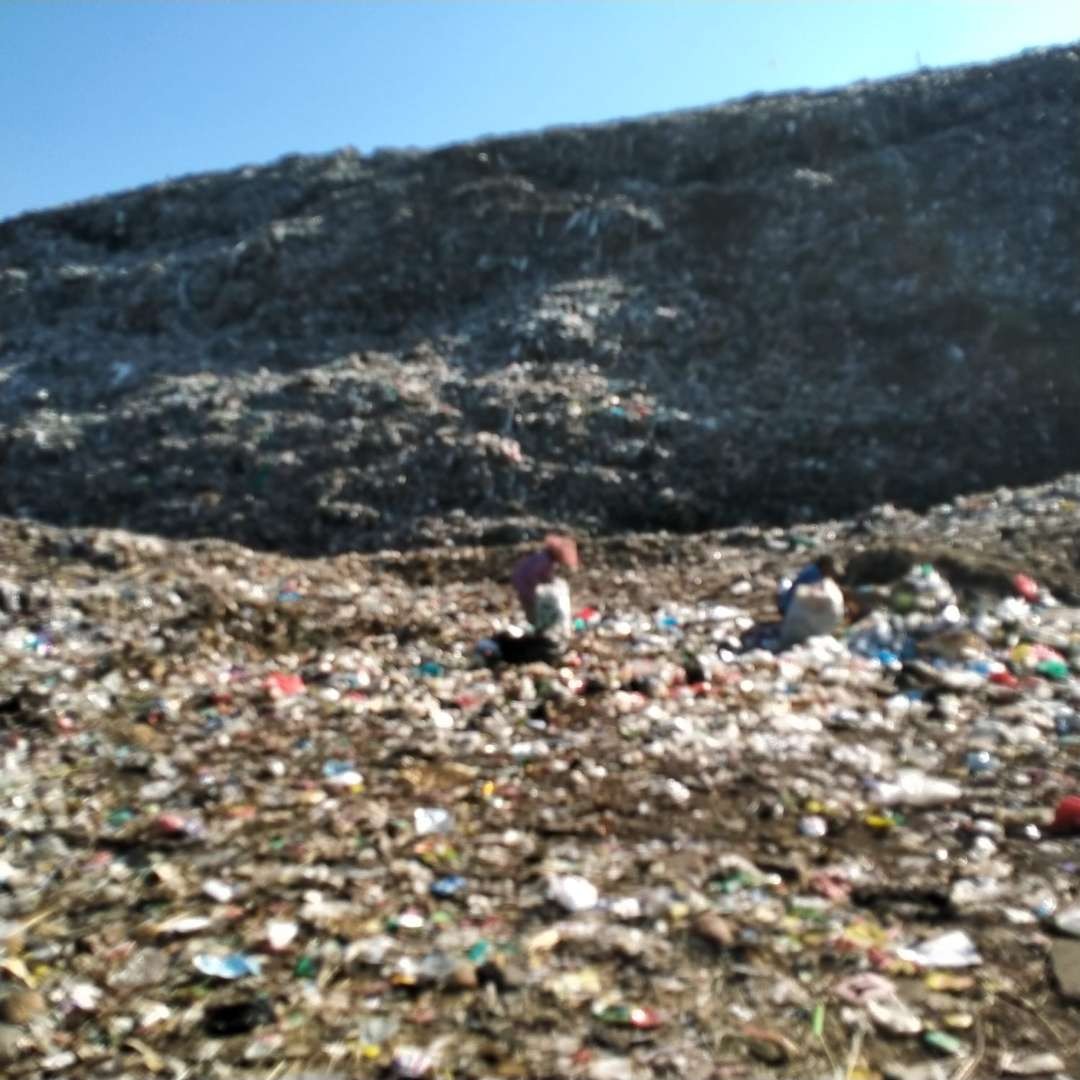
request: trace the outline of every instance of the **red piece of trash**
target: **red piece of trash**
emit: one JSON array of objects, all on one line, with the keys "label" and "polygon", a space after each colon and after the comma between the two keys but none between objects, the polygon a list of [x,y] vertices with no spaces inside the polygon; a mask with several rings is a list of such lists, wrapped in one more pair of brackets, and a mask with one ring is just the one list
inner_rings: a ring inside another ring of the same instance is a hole
[{"label": "red piece of trash", "polygon": [[286,697],[305,692],[305,685],[300,675],[283,672],[274,672],[266,677],[265,686],[270,693],[277,696]]},{"label": "red piece of trash", "polygon": [[867,952],[867,958],[873,967],[879,970],[886,970],[893,965],[894,959],[892,955],[883,949],[878,947],[871,947]]},{"label": "red piece of trash", "polygon": [[1038,599],[1040,590],[1038,584],[1030,577],[1021,573],[1017,573],[1012,580],[1013,585],[1016,591],[1021,597],[1030,602],[1034,602]]},{"label": "red piece of trash", "polygon": [[852,890],[852,883],[839,875],[825,872],[820,872],[810,877],[809,886],[812,891],[832,901],[846,901],[850,897]]},{"label": "red piece of trash", "polygon": [[1055,831],[1069,833],[1080,833],[1080,796],[1076,795],[1063,797],[1057,806],[1052,827]]},{"label": "red piece of trash", "polygon": [[632,1027],[647,1030],[661,1026],[663,1021],[659,1014],[652,1008],[644,1007],[635,1007],[630,1010],[629,1017],[629,1022]]},{"label": "red piece of trash", "polygon": [[1015,688],[1019,686],[1019,681],[1015,675],[1007,671],[1000,671],[992,673],[989,677],[989,682],[1009,688]]},{"label": "red piece of trash", "polygon": [[191,830],[191,823],[181,815],[174,813],[167,812],[159,815],[156,820],[155,824],[160,831],[168,835],[187,835]]}]

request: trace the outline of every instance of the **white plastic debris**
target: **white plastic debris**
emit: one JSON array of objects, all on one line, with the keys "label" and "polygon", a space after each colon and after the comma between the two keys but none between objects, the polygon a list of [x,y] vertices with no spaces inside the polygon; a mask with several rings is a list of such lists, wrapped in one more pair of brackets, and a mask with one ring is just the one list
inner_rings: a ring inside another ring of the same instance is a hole
[{"label": "white plastic debris", "polygon": [[427,808],[417,808],[414,812],[414,826],[418,836],[423,836],[435,834],[446,834],[452,831],[454,826],[453,816],[448,810],[437,807],[429,807]]},{"label": "white plastic debris", "polygon": [[202,890],[205,895],[220,903],[227,903],[232,900],[234,893],[233,888],[225,882],[215,879],[209,879],[202,883]]},{"label": "white plastic debris", "polygon": [[185,936],[197,933],[211,925],[212,920],[204,916],[180,914],[165,920],[157,925],[157,930],[163,934]]},{"label": "white plastic debris", "polygon": [[913,1035],[922,1031],[923,1023],[920,1017],[908,1006],[898,999],[899,998],[872,998],[866,1001],[865,1009],[876,1026],[892,1034],[901,1035]]},{"label": "white plastic debris", "polygon": [[911,962],[923,967],[932,968],[951,969],[978,966],[983,962],[972,939],[965,931],[959,930],[946,933],[925,941],[916,946],[897,949],[897,955],[900,959]]},{"label": "white plastic debris", "polygon": [[1066,1067],[1062,1058],[1051,1052],[1044,1052],[1023,1054],[1006,1051],[1002,1054],[1000,1064],[1001,1072],[1007,1076],[1042,1076],[1060,1073]]},{"label": "white plastic debris", "polygon": [[266,938],[269,948],[273,951],[280,951],[286,949],[296,938],[299,928],[296,922],[284,920],[269,920],[266,926]]},{"label": "white plastic debris", "polygon": [[900,769],[894,781],[876,781],[871,788],[875,801],[882,806],[903,806],[926,807],[944,804],[960,799],[963,793],[960,786],[950,781],[930,776],[917,769]]},{"label": "white plastic debris", "polygon": [[412,1080],[418,1080],[426,1075],[433,1069],[435,1062],[433,1056],[421,1048],[409,1046],[401,1046],[396,1049],[393,1057],[392,1066],[397,1075]]},{"label": "white plastic debris", "polygon": [[622,920],[634,920],[640,918],[642,914],[642,907],[640,901],[635,897],[623,897],[611,902],[608,908],[612,915]]},{"label": "white plastic debris", "polygon": [[1057,912],[1054,918],[1054,925],[1061,932],[1074,937],[1080,937],[1080,905],[1072,905]]},{"label": "white plastic debris", "polygon": [[74,1007],[85,1012],[91,1012],[95,1011],[103,995],[102,989],[94,984],[86,982],[79,982],[70,985],[66,992],[67,1001]]},{"label": "white plastic debris", "polygon": [[677,804],[684,805],[690,801],[691,797],[691,793],[689,789],[679,781],[669,777],[664,783],[664,791],[671,800]]},{"label": "white plastic debris", "polygon": [[577,875],[553,876],[549,881],[549,897],[571,913],[591,910],[597,906],[599,899],[599,893],[596,887],[585,878]]}]

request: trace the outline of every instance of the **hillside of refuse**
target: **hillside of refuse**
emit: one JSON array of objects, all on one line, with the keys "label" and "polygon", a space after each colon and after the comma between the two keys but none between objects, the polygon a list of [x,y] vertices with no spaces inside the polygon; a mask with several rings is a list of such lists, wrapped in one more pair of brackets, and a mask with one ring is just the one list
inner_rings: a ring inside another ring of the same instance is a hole
[{"label": "hillside of refuse", "polygon": [[630,530],[690,531],[749,522],[785,523],[859,511],[884,500],[915,507],[1000,484],[1040,482],[1080,465],[1077,435],[1080,229],[1080,53],[1075,46],[831,91],[764,96],[672,115],[478,141],[428,152],[348,150],[180,179],[0,222],[0,513],[61,525],[129,528],[179,539],[215,537],[300,555],[514,541],[553,525],[596,536]]}]

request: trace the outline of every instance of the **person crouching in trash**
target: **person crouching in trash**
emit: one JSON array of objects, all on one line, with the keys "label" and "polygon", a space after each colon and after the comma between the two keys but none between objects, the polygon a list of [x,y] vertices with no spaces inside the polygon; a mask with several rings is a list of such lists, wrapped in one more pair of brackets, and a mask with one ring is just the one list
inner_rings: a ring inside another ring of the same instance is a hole
[{"label": "person crouching in trash", "polygon": [[824,555],[803,569],[793,582],[783,580],[776,600],[782,617],[780,647],[785,648],[804,641],[813,636],[832,635],[843,621],[845,610],[845,597],[836,580],[838,568],[832,556]]},{"label": "person crouching in trash", "polygon": [[793,581],[789,578],[781,579],[777,593],[777,606],[781,616],[785,615],[800,586],[813,584],[817,584],[826,579],[836,580],[838,568],[833,557],[828,554],[824,554],[815,561],[805,566]]},{"label": "person crouching in trash", "polygon": [[548,535],[540,551],[522,557],[515,565],[511,574],[511,583],[517,594],[526,618],[536,633],[558,638],[569,638],[572,626],[570,593],[567,581],[559,575],[560,571],[574,571],[580,566],[576,542],[568,536]]}]

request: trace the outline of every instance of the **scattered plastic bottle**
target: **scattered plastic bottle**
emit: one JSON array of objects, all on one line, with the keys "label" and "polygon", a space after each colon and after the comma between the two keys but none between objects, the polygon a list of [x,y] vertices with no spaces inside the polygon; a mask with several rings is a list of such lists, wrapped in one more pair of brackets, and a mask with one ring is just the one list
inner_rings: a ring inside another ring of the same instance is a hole
[{"label": "scattered plastic bottle", "polygon": [[875,799],[882,806],[902,806],[925,807],[939,805],[955,801],[962,797],[962,788],[950,781],[929,776],[917,769],[900,769],[895,781],[877,781],[871,786]]}]

